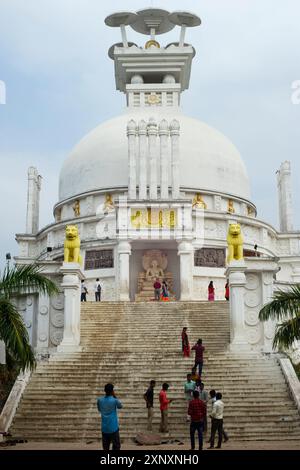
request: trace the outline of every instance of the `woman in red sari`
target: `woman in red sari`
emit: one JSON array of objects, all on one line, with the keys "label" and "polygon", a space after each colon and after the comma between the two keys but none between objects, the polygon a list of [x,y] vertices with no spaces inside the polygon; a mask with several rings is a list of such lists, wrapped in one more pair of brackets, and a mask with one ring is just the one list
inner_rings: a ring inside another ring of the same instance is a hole
[{"label": "woman in red sari", "polygon": [[184,327],[182,331],[182,348],[183,356],[186,357],[190,357],[190,347],[187,332],[187,327]]},{"label": "woman in red sari", "polygon": [[229,285],[229,281],[227,281],[225,287],[225,298],[228,302],[229,300],[230,290]]},{"label": "woman in red sari", "polygon": [[215,289],[213,283],[213,281],[210,281],[208,288],[208,300],[210,301],[214,301],[215,299]]}]

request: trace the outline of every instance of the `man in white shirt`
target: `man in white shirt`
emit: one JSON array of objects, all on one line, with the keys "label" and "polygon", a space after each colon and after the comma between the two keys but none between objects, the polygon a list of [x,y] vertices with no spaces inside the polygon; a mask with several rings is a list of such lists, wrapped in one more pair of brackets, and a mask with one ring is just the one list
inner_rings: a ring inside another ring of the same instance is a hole
[{"label": "man in white shirt", "polygon": [[98,279],[97,277],[96,282],[94,286],[95,296],[95,301],[99,301],[100,303],[101,299],[101,285],[99,281],[99,277]]},{"label": "man in white shirt", "polygon": [[222,441],[223,427],[223,418],[224,404],[222,401],[222,394],[218,392],[217,394],[216,392],[216,399],[213,404],[212,411],[210,416],[212,421],[212,425],[211,434],[210,445],[209,449],[214,448],[215,435],[218,430],[218,443],[217,448],[221,448]]}]

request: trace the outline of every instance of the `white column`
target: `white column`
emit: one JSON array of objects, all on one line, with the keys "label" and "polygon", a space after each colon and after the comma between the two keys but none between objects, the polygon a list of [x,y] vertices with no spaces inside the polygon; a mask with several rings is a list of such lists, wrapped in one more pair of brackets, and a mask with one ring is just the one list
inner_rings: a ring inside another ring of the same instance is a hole
[{"label": "white column", "polygon": [[279,213],[280,229],[282,232],[286,232],[293,231],[293,216],[292,195],[291,172],[291,163],[288,161],[286,161],[281,164],[280,168],[277,173],[278,196],[279,198]]},{"label": "white column", "polygon": [[144,120],[140,120],[138,128],[139,144],[139,200],[143,200],[147,198],[147,163],[146,159],[147,147],[147,124]]},{"label": "white column", "polygon": [[179,145],[180,125],[178,121],[174,119],[170,125],[171,142],[172,168],[172,197],[175,199],[179,198]]},{"label": "white column", "polygon": [[37,351],[42,354],[48,352],[49,340],[49,332],[50,310],[50,300],[48,294],[39,294],[38,303],[37,329]]},{"label": "white column", "polygon": [[147,128],[148,134],[149,155],[150,171],[150,199],[157,199],[157,135],[158,131],[156,121],[152,118],[150,118]]},{"label": "white column", "polygon": [[0,364],[6,364],[6,354],[5,343],[2,341],[0,341]]},{"label": "white column", "polygon": [[168,123],[166,120],[162,120],[159,125],[160,147],[160,195],[161,199],[168,199],[169,194],[168,187],[168,140],[169,132]]},{"label": "white column", "polygon": [[128,188],[129,192],[129,199],[136,199],[136,123],[134,120],[130,120],[127,125],[128,149],[128,156],[129,178]]},{"label": "white column", "polygon": [[188,301],[193,299],[193,257],[194,255],[192,242],[184,240],[178,243],[178,254],[180,257],[180,301]]},{"label": "white column", "polygon": [[239,352],[242,349],[247,350],[249,347],[246,337],[245,324],[245,314],[244,297],[246,282],[246,275],[245,277],[246,266],[244,260],[239,261],[233,261],[228,267],[225,274],[229,280],[230,290],[230,350]]},{"label": "white column", "polygon": [[65,353],[81,351],[80,342],[80,307],[81,281],[84,277],[79,264],[75,263],[64,263],[60,270],[63,275],[63,281],[61,285],[64,291],[64,331],[62,343],[57,348],[57,352]]},{"label": "white column", "polygon": [[122,39],[123,45],[126,49],[128,46],[128,44],[126,32],[126,26],[123,24],[120,25]]},{"label": "white column", "polygon": [[[262,304],[264,305],[270,302],[272,299],[274,291],[274,271],[269,272],[265,270],[262,274]],[[273,341],[275,333],[276,327],[276,321],[270,319],[263,323],[264,335],[264,343],[263,352],[268,353],[273,352]]]},{"label": "white column", "polygon": [[180,38],[179,43],[179,47],[183,47],[184,45],[185,36],[186,30],[186,25],[182,24],[181,27]]},{"label": "white column", "polygon": [[34,167],[30,167],[28,170],[28,181],[27,204],[26,227],[26,234],[33,234],[37,233],[39,226],[39,204],[41,184],[41,177],[38,173],[37,169]]},{"label": "white column", "polygon": [[119,301],[130,301],[129,288],[129,258],[131,254],[131,244],[127,241],[120,241],[118,247],[118,259],[119,277],[118,275],[119,281]]}]

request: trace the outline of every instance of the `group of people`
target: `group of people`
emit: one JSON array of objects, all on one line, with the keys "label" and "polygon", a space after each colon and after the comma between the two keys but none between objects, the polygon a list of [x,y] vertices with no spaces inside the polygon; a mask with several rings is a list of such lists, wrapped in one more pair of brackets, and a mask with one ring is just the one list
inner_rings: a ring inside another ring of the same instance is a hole
[{"label": "group of people", "polygon": [[[95,301],[101,301],[101,292],[102,288],[98,277],[94,285],[94,289]],[[88,289],[87,288],[84,280],[82,280],[81,283],[81,302],[85,302],[87,301],[86,297],[88,293]]]},{"label": "group of people", "polygon": [[162,283],[161,283],[159,278],[156,278],[153,285],[154,291],[154,295],[155,301],[160,301],[160,300],[164,301],[168,301],[169,299],[169,289],[166,280],[163,280]]},{"label": "group of people", "polygon": [[[215,299],[215,288],[212,280],[209,284],[208,287],[208,301],[214,301]],[[229,285],[229,281],[227,281],[225,285],[225,298],[228,302],[229,301],[230,289]]]},{"label": "group of people", "polygon": [[[210,406],[211,430],[208,442],[210,444],[209,449],[214,448],[216,432],[218,435],[218,439],[217,448],[221,448],[223,437],[225,442],[229,439],[223,427],[223,418],[224,404],[222,400],[222,394],[212,389],[208,394],[201,379],[203,367],[203,355],[205,348],[202,343],[202,339],[198,339],[197,343],[190,350],[195,351],[195,362],[191,373],[187,373],[187,379],[184,385],[184,393],[187,404],[187,421],[190,422],[190,434],[191,450],[195,450],[195,433],[198,432],[199,451],[203,449],[203,435],[207,430],[207,410]],[[122,408],[122,404],[115,394],[113,384],[105,384],[105,396],[97,399],[97,406],[102,418],[102,441],[104,450],[109,451],[111,443],[113,450],[120,450],[120,440],[117,410]],[[159,395],[159,399],[161,418],[159,431],[162,433],[168,433],[169,429],[168,416],[169,405],[175,400],[167,397],[167,393],[169,389],[169,383],[163,382]],[[146,403],[147,412],[148,430],[152,432],[152,425],[154,413],[154,396],[156,381],[151,380],[148,388],[143,396]],[[190,353],[189,341],[187,334],[187,328],[185,327],[182,332],[182,348],[184,357],[189,357]]]},{"label": "group of people", "polygon": [[[153,285],[154,291],[154,297],[155,301],[168,301],[169,299],[169,290],[167,282],[164,279],[161,283],[159,278],[156,278]],[[214,301],[215,299],[215,287],[212,280],[209,284],[208,287],[208,301]],[[225,298],[228,302],[229,300],[229,294],[230,296],[229,289],[230,291],[229,285],[229,281],[227,281],[225,287]]]},{"label": "group of people", "polygon": [[199,451],[203,449],[203,433],[207,431],[207,408],[209,404],[211,409],[209,416],[211,419],[211,431],[209,440],[210,448],[214,448],[215,435],[218,431],[218,441],[217,448],[221,448],[223,436],[225,442],[229,439],[223,428],[223,416],[224,404],[222,401],[222,394],[213,389],[208,394],[204,389],[204,383],[202,382],[203,360],[203,356],[205,349],[202,343],[202,339],[198,339],[197,343],[191,348],[190,347],[187,331],[187,327],[184,327],[181,335],[183,358],[190,357],[190,350],[195,351],[195,362],[191,372],[187,374],[187,380],[184,386],[184,391],[187,402],[187,421],[190,421],[190,427],[191,449],[195,449],[195,432],[198,431]]}]

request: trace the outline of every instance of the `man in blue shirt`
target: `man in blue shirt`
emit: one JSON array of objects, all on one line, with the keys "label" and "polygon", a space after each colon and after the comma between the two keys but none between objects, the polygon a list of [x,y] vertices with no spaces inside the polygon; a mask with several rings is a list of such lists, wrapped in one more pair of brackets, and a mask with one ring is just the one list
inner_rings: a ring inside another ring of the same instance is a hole
[{"label": "man in blue shirt", "polygon": [[109,451],[111,442],[113,446],[111,450],[120,450],[121,445],[120,444],[119,427],[118,422],[117,409],[122,409],[122,404],[116,397],[114,392],[114,388],[113,384],[109,383],[105,385],[104,389],[106,396],[97,399],[97,408],[101,415],[102,421],[102,442],[104,451]]}]

